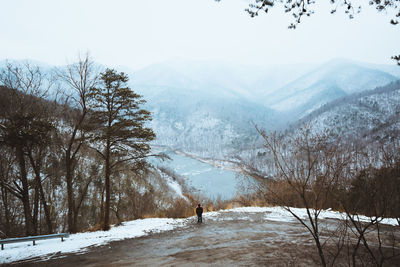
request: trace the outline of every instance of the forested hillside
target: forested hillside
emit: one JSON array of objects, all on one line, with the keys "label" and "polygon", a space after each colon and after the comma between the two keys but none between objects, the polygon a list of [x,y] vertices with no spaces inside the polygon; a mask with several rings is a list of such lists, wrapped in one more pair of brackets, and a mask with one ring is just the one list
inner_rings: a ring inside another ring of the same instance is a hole
[{"label": "forested hillside", "polygon": [[153,144],[168,146],[204,157],[220,158],[240,154],[252,146],[259,136],[254,127],[255,124],[266,130],[284,130],[289,123],[293,123],[325,104],[347,95],[373,89],[378,86],[383,86],[398,79],[399,72],[396,66],[382,66],[337,59],[321,64],[305,64],[262,66],[258,67],[229,64],[221,62],[171,61],[150,66],[132,73],[132,84],[148,101],[145,106],[154,114],[151,125],[158,137]]},{"label": "forested hillside", "polygon": [[335,132],[338,136],[347,136],[356,139],[370,138],[376,140],[386,140],[391,137],[399,136],[400,96],[400,82],[394,82],[385,86],[376,88],[372,90],[368,90],[341,98],[331,102],[323,106],[309,115],[302,121],[315,125],[315,129],[321,129],[328,128]]},{"label": "forested hillside", "polygon": [[174,203],[185,196],[173,189],[183,187],[185,182],[170,171],[157,169],[146,163],[146,158],[151,155],[161,157],[152,153],[148,144],[155,136],[151,129],[143,126],[151,118],[149,113],[140,107],[145,102],[126,85],[128,76],[111,70],[101,73],[87,57],[74,64],[48,72],[28,62],[9,64],[0,72],[0,152],[0,188],[1,192],[0,207],[0,230],[2,235],[8,237],[68,231],[72,232],[100,228],[107,229],[110,223],[117,223],[123,220],[158,214],[171,214],[169,208]]}]

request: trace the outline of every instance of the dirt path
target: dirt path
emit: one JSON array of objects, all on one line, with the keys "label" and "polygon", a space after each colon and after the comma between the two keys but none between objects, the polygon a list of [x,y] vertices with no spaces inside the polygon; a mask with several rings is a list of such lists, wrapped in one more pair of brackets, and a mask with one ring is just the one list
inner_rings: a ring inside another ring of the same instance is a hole
[{"label": "dirt path", "polygon": [[259,213],[224,212],[215,216],[205,216],[204,224],[197,224],[194,220],[183,228],[176,230],[159,234],[154,234],[144,237],[115,242],[101,247],[90,248],[82,254],[75,254],[55,255],[49,260],[32,259],[16,263],[13,266],[122,266],[248,266],[317,266],[318,258],[313,242],[307,232],[296,222],[281,222],[266,220],[269,214]]}]

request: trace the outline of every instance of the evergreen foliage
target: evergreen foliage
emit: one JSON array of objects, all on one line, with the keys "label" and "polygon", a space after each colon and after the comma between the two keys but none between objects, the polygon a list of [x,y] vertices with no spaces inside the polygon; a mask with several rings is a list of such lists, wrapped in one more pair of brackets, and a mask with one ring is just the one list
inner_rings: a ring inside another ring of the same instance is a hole
[{"label": "evergreen foliage", "polygon": [[145,128],[145,123],[152,119],[149,111],[139,108],[145,101],[127,86],[128,78],[124,73],[118,73],[114,70],[108,68],[101,76],[101,83],[99,87],[95,87],[90,90],[91,105],[93,112],[92,119],[96,129],[93,133],[92,140],[95,145],[95,149],[104,161],[104,175],[106,196],[105,205],[105,211],[103,225],[104,230],[109,230],[110,192],[110,181],[113,169],[124,163],[142,164],[144,158],[148,156],[150,149],[149,142],[155,139],[155,135],[151,128]]}]

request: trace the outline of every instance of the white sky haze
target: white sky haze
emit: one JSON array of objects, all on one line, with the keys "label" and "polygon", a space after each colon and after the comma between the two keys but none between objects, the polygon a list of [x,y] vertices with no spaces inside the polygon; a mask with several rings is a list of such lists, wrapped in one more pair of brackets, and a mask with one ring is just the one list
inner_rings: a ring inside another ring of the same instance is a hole
[{"label": "white sky haze", "polygon": [[395,64],[389,57],[400,53],[400,26],[393,26],[389,22],[392,17],[384,14],[379,14],[371,8],[367,7],[351,21],[340,11],[334,15],[329,15],[330,5],[315,7],[316,13],[310,18],[305,19],[296,30],[289,30],[290,16],[284,13],[280,7],[275,8],[267,15],[251,18],[244,10],[247,6],[247,0],[223,0],[218,3],[213,0],[84,0],[15,0],[2,2],[2,15],[0,19],[0,59],[32,59],[51,64],[60,65],[75,59],[78,53],[89,51],[95,60],[103,64],[113,66],[124,65],[134,69],[173,58],[179,58],[191,60],[223,60],[231,62],[257,65],[282,63],[320,62],[339,57],[374,63]]}]

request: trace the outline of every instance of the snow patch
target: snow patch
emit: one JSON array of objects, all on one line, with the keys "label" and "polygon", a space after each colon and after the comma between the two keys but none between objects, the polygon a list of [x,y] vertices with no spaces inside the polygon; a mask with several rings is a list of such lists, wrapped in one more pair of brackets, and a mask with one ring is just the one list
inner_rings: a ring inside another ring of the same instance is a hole
[{"label": "snow patch", "polygon": [[152,218],[146,219],[136,220],[123,223],[124,224],[118,227],[114,226],[108,231],[101,231],[71,234],[69,238],[64,239],[64,243],[59,239],[52,239],[36,241],[36,246],[33,246],[31,241],[18,243],[6,244],[4,245],[4,249],[0,255],[0,264],[8,263],[25,259],[36,257],[42,257],[42,259],[50,258],[58,253],[84,252],[89,246],[101,246],[113,241],[139,237],[147,235],[151,233],[157,233],[171,230],[185,226],[188,219],[153,218]]}]

